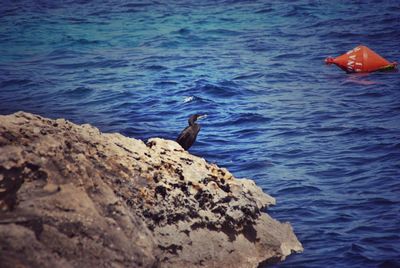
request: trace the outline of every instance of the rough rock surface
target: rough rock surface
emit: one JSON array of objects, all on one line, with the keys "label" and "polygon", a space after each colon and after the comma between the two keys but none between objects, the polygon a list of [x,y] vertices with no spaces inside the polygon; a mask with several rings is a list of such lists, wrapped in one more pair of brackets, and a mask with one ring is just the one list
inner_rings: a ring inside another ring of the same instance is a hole
[{"label": "rough rock surface", "polygon": [[265,208],[275,203],[274,199],[266,194],[250,180],[234,178],[229,172],[185,151],[175,142],[156,138],[147,143],[117,134],[103,134],[90,125],[76,125],[63,119],[52,120],[27,113],[20,112],[7,116],[0,116],[0,262],[3,267],[191,267],[255,267],[262,262],[267,263],[282,260],[293,251],[300,252],[302,247],[288,223],[280,223],[264,212]]}]

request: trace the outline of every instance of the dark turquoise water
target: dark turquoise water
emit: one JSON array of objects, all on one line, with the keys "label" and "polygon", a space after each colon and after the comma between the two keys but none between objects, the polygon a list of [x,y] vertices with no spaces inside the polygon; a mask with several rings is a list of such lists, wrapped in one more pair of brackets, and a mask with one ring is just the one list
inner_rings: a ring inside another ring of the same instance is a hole
[{"label": "dark turquoise water", "polygon": [[304,246],[304,253],[292,256],[278,267],[400,267],[400,77],[398,72],[349,75],[334,66],[324,66],[324,57],[339,55],[360,44],[368,46],[391,61],[400,61],[400,1],[271,1],[267,3],[250,1],[185,1],[121,3],[117,1],[2,1],[0,7],[0,114],[23,110],[54,118],[63,117],[78,123],[91,123],[105,132],[119,132],[132,137],[144,139],[155,136],[174,139],[186,125],[187,116],[195,112],[208,114],[192,152],[229,169],[237,176],[253,178],[267,192],[277,198],[278,204],[269,210],[273,216],[283,221],[290,221]]}]

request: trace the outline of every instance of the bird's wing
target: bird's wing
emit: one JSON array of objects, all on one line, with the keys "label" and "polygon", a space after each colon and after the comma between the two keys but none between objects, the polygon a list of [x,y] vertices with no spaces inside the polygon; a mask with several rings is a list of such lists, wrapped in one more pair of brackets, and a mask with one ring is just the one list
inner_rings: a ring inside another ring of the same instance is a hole
[{"label": "bird's wing", "polygon": [[176,141],[186,150],[187,150],[192,146],[196,139],[198,133],[200,129],[199,125],[195,124],[194,125],[186,127],[178,137]]},{"label": "bird's wing", "polygon": [[188,138],[186,137],[190,136],[190,131],[188,131],[189,127],[186,127],[180,134],[177,138],[176,140],[178,143],[182,140]]}]

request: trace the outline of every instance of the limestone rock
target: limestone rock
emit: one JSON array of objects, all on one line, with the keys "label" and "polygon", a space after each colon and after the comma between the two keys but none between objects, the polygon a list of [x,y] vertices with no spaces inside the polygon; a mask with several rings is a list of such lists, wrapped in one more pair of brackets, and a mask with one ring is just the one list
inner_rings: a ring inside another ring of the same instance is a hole
[{"label": "limestone rock", "polygon": [[89,125],[76,125],[63,119],[53,120],[27,113],[20,112],[7,116],[0,116],[0,263],[6,267],[78,267],[197,267],[255,267],[262,262],[283,260],[293,251],[300,252],[302,247],[288,223],[283,224],[269,217],[264,211],[269,205],[275,204],[275,199],[266,194],[249,179],[237,179],[227,170],[210,163],[185,151],[176,142],[157,138],[151,139],[146,143],[117,134],[103,134],[97,129]]}]

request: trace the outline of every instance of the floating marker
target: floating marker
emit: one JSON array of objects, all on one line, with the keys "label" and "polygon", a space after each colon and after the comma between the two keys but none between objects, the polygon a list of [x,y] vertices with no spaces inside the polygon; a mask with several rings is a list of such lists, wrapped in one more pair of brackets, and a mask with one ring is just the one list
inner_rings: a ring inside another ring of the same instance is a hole
[{"label": "floating marker", "polygon": [[325,59],[325,64],[336,64],[340,68],[349,73],[356,73],[380,71],[396,69],[397,65],[396,61],[391,63],[367,47],[360,45],[344,54],[335,58],[329,57]]}]

